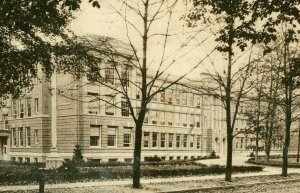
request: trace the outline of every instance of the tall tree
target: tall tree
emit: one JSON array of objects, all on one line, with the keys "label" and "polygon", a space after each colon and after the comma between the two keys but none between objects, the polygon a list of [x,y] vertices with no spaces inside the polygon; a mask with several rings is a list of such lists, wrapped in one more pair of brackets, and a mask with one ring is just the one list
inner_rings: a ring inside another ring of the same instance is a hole
[{"label": "tall tree", "polygon": [[[217,83],[221,85],[221,89],[225,94],[222,98],[224,101],[224,105],[226,113],[227,143],[227,156],[225,180],[227,181],[231,181],[232,167],[232,155],[233,131],[235,124],[236,116],[238,112],[240,101],[243,91],[246,79],[242,79],[242,85],[239,96],[234,96],[233,87],[234,79],[233,66],[238,58],[236,54],[244,51],[248,46],[256,42],[260,36],[255,28],[255,20],[253,17],[253,1],[245,0],[194,0],[194,7],[188,16],[189,25],[192,26],[199,20],[205,23],[210,22],[214,22],[215,26],[220,26],[216,32],[217,38],[214,40],[219,43],[217,50],[227,56],[226,60],[227,64],[226,77],[217,79]],[[249,64],[247,68],[245,76],[249,75]],[[234,102],[234,108],[231,107]],[[221,77],[220,74],[216,77]],[[237,59],[234,59],[235,55]]]},{"label": "tall tree", "polygon": [[[149,104],[151,100],[161,93],[161,97],[164,98],[168,89],[179,82],[188,74],[198,67],[207,56],[204,57],[195,63],[185,67],[185,71],[174,78],[171,74],[171,70],[175,65],[178,60],[183,58],[194,49],[202,44],[208,37],[203,38],[196,46],[187,47],[203,29],[200,29],[190,33],[181,39],[181,43],[170,48],[169,44],[172,38],[178,39],[182,33],[173,33],[172,29],[181,17],[174,16],[178,11],[178,0],[147,0],[143,1],[126,0],[122,1],[108,1],[109,6],[124,22],[125,36],[128,38],[126,43],[121,42],[114,39],[91,35],[81,38],[81,42],[94,57],[106,61],[99,65],[99,63],[90,63],[76,68],[80,70],[81,75],[86,75],[91,83],[99,84],[111,90],[113,96],[120,96],[125,100],[118,104],[114,104],[113,99],[104,99],[97,96],[98,100],[103,100],[107,103],[121,109],[128,106],[128,111],[121,111],[126,115],[131,116],[135,124],[135,129],[133,161],[133,188],[141,188],[140,177],[141,152],[142,144],[143,125],[146,114],[149,112]],[[109,69],[115,72],[115,77],[109,77],[108,73]],[[132,96],[134,90],[139,93],[137,101],[136,96]],[[76,73],[73,68],[67,70]],[[150,46],[154,42],[156,46]],[[152,54],[155,49],[155,55]],[[139,78],[135,79],[136,75]]]},{"label": "tall tree", "polygon": [[[264,18],[268,18],[266,24],[265,22],[264,28],[268,34],[271,34],[277,38],[282,44],[282,50],[281,54],[282,58],[281,62],[283,70],[284,97],[283,110],[285,114],[285,135],[283,151],[283,155],[282,176],[287,176],[288,159],[288,155],[290,140],[290,130],[292,119],[293,92],[295,89],[294,80],[295,76],[292,71],[294,67],[293,65],[294,61],[290,52],[290,47],[293,42],[297,39],[296,35],[298,31],[297,27],[298,28],[300,20],[300,12],[299,8],[300,2],[299,0],[285,0],[281,1],[275,0],[267,1],[269,0],[265,0],[261,1],[256,1],[254,10],[259,10],[259,17]],[[280,29],[282,33],[277,33]]]},{"label": "tall tree", "polygon": [[9,1],[1,1],[0,6],[0,15],[1,19],[0,24],[0,75],[1,79],[0,84],[0,96],[5,96],[9,94],[17,95],[21,93],[23,87],[30,87],[32,78],[36,77],[37,71],[36,65],[40,64],[45,73],[49,76],[53,70],[53,59],[57,54],[61,56],[67,56],[65,51],[70,50],[74,45],[69,38],[69,33],[67,29],[68,25],[73,18],[72,13],[80,7],[81,0],[65,0],[61,1],[57,0],[45,1],[19,0],[13,0]]}]

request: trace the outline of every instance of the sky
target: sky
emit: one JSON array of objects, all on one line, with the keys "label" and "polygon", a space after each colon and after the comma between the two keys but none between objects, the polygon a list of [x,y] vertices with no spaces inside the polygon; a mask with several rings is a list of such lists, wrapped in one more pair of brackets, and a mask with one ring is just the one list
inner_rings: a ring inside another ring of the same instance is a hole
[{"label": "sky", "polygon": [[[226,62],[221,54],[218,51],[210,52],[215,48],[216,44],[214,40],[215,38],[209,30],[209,28],[203,32],[197,31],[204,27],[202,26],[198,28],[188,28],[184,20],[180,19],[185,13],[190,8],[184,4],[184,0],[179,0],[178,5],[174,8],[168,30],[170,35],[164,50],[164,40],[163,36],[151,36],[149,43],[148,56],[148,63],[151,68],[156,69],[162,58],[164,52],[163,62],[166,68],[171,62],[172,64],[171,68],[168,68],[169,72],[177,75],[181,75],[187,72],[194,67],[198,65],[198,67],[189,74],[189,77],[198,77],[203,72],[216,69],[220,71],[224,71],[226,66]],[[127,42],[131,41],[140,54],[142,50],[142,44],[141,39],[135,29],[142,31],[142,20],[135,13],[129,12],[124,13],[124,6],[122,6],[121,0],[102,0],[100,9],[94,8],[84,0],[80,11],[76,13],[75,18],[71,25],[71,29],[78,35],[94,34],[112,37]],[[150,34],[165,33],[169,19],[168,14],[166,14],[159,20],[154,22],[149,32]],[[123,16],[126,15],[128,20],[135,26],[133,28],[129,26],[128,35],[124,19],[111,8],[113,7],[117,10],[121,10]],[[140,6],[141,0],[132,0],[137,3],[136,7]],[[153,13],[157,7],[152,7],[149,13]]]}]

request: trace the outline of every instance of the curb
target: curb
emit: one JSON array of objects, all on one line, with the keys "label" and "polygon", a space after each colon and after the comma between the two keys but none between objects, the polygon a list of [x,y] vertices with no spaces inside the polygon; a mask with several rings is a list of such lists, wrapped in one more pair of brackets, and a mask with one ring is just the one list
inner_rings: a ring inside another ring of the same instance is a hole
[{"label": "curb", "polygon": [[222,186],[218,186],[202,188],[186,189],[177,190],[171,191],[167,191],[157,192],[160,193],[189,193],[198,192],[200,191],[205,192],[211,190],[220,190],[220,189],[224,190],[236,188],[242,187],[246,187],[256,185],[262,185],[269,184],[280,183],[291,182],[295,182],[300,181],[300,178],[296,178],[298,179],[280,180],[276,181],[262,182],[253,183],[241,184],[232,185]]}]

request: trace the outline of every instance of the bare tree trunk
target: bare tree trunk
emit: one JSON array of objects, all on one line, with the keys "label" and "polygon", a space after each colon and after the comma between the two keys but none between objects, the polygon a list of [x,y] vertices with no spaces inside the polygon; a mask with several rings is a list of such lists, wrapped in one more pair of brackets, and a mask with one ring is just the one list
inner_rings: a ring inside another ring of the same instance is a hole
[{"label": "bare tree trunk", "polygon": [[141,188],[140,179],[140,172],[141,154],[141,147],[142,135],[142,131],[143,121],[139,120],[138,120],[136,125],[135,136],[135,140],[134,155],[133,172],[133,188]]},{"label": "bare tree trunk", "polygon": [[275,117],[274,112],[274,105],[272,110],[271,117],[270,127],[268,131],[267,132],[267,144],[265,148],[266,148],[265,153],[266,151],[266,162],[269,163],[270,158],[270,154],[272,146],[273,131],[274,129],[274,115]]},{"label": "bare tree trunk", "polygon": [[255,161],[258,161],[258,152],[259,138],[259,131],[257,127],[256,136],[256,144],[255,157]]},{"label": "bare tree trunk", "polygon": [[287,177],[288,175],[288,155],[290,140],[290,134],[291,116],[291,108],[287,103],[285,109],[286,121],[286,125],[285,138],[283,150],[283,159],[282,172],[282,176]]},{"label": "bare tree trunk", "polygon": [[288,175],[288,156],[290,140],[290,131],[292,112],[291,110],[292,106],[292,100],[293,86],[292,79],[293,81],[292,74],[292,68],[291,64],[289,60],[289,51],[288,49],[289,43],[286,36],[285,39],[284,47],[283,60],[284,67],[285,85],[285,102],[284,106],[285,116],[285,127],[286,125],[285,132],[285,137],[283,151],[283,157],[282,172],[282,176],[287,177]]},{"label": "bare tree trunk", "polygon": [[[230,50],[228,54],[228,68],[227,77],[226,96],[226,116],[227,136],[227,157],[226,166],[225,181],[231,181],[232,171],[232,164],[233,144],[233,129],[231,123],[231,78],[232,58],[232,50],[230,45]],[[230,43],[228,44],[232,45],[230,40]]]},{"label": "bare tree trunk", "polygon": [[298,136],[298,142],[297,155],[297,162],[299,162],[300,152],[300,127],[299,125]]},{"label": "bare tree trunk", "polygon": [[149,0],[145,0],[144,5],[145,11],[143,16],[144,32],[143,37],[142,35],[143,41],[143,49],[142,70],[142,86],[141,91],[142,95],[141,102],[141,111],[136,122],[136,128],[134,156],[133,173],[133,188],[141,188],[140,179],[140,170],[141,150],[142,132],[143,122],[144,118],[148,101],[147,100],[147,54],[148,32],[148,12]]}]

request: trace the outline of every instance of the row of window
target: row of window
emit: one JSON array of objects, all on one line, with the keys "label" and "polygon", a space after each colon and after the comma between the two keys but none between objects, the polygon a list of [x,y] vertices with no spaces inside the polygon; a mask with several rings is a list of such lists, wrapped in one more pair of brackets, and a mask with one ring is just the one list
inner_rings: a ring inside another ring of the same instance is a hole
[{"label": "row of window", "polygon": [[38,98],[34,98],[34,104],[31,103],[33,103],[32,98],[25,98],[23,99],[17,99],[19,100],[13,99],[12,102],[12,117],[15,118],[19,117],[20,118],[24,118],[25,116],[30,117],[32,116],[32,105],[34,105],[34,111],[36,115],[39,111],[39,102]]},{"label": "row of window", "polygon": [[[168,89],[165,91],[161,92],[157,94],[153,97],[152,101],[165,103],[170,104],[174,104],[188,106],[200,108],[202,99],[201,95],[199,95],[192,93],[187,93],[189,92],[182,90]],[[140,95],[140,90],[137,90],[137,94],[136,98],[139,99],[140,99],[141,93]],[[152,89],[152,93],[156,92],[159,88],[155,86]]]},{"label": "row of window", "polygon": [[[165,148],[174,148],[172,147],[181,148],[194,148],[201,149],[201,135],[187,134],[162,133],[155,132],[149,133],[151,132],[143,132],[143,147],[147,148],[151,147],[156,148],[156,147]],[[102,130],[101,126],[97,125],[91,125],[90,130],[90,146],[95,147],[100,147],[101,145],[102,134]],[[109,126],[108,126],[107,136],[107,147],[116,147],[119,145],[117,144],[118,128]],[[123,133],[123,147],[132,147],[133,142],[132,141],[132,128],[125,127]]]},{"label": "row of window", "polygon": [[[19,127],[15,128],[11,128],[11,146],[14,147],[30,147],[32,143],[32,131],[30,127]],[[33,141],[36,145],[38,142],[38,130],[36,129],[34,130],[33,131]]]},{"label": "row of window", "polygon": [[125,87],[129,87],[129,76],[130,78],[129,70],[127,65],[122,65],[122,67],[118,73],[115,73],[115,70],[116,64],[112,64],[114,65],[105,68],[104,71],[105,72],[104,77],[104,82],[107,83],[114,85],[118,83],[120,83]]},{"label": "row of window", "polygon": [[[99,94],[97,93],[87,92],[89,101],[93,101],[88,103],[88,113],[91,114],[100,114],[100,103]],[[106,95],[104,99],[105,103],[105,107],[104,105],[105,110],[105,114],[108,115],[112,116],[115,115],[116,108],[116,104],[115,97],[110,95]],[[129,115],[129,106],[125,98],[122,97],[121,100],[121,116],[128,117]]]},{"label": "row of window", "polygon": [[23,157],[25,158],[21,157],[11,157],[11,161],[15,162],[24,163],[29,163],[33,162],[34,163],[38,163],[38,158],[33,158],[35,159],[31,160],[30,157]]},{"label": "row of window", "polygon": [[195,148],[200,149],[201,147],[201,135],[189,134],[180,134],[168,133],[148,132],[144,132],[143,135],[143,147],[148,148],[150,147],[155,148],[175,148],[173,147],[180,148]]},{"label": "row of window", "polygon": [[[154,111],[149,111],[151,112],[147,112],[144,119],[144,123],[148,124],[152,124],[169,125],[169,126],[173,125],[187,127],[195,127],[200,128],[201,126],[200,120],[201,116],[196,114],[178,113],[174,112]],[[205,118],[204,123],[206,123],[206,119]]]},{"label": "row of window", "polygon": [[[90,146],[95,147],[101,147],[101,138],[105,136],[102,136],[102,127],[98,125],[91,125],[90,130]],[[118,128],[116,127],[108,126],[107,136],[107,147],[117,147],[117,138]],[[123,147],[131,147],[132,145],[132,128],[130,127],[124,127],[123,138]]]}]

